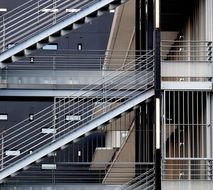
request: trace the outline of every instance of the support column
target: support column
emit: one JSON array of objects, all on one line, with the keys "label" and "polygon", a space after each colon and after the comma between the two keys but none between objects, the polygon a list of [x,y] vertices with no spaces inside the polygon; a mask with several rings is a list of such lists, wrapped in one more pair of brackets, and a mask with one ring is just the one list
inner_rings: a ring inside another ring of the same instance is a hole
[{"label": "support column", "polygon": [[146,49],[146,0],[136,0],[135,11],[135,28],[136,42],[135,47],[137,51],[144,50]]},{"label": "support column", "polygon": [[[154,141],[153,128],[154,121],[151,114],[153,111],[154,106],[150,106],[147,102],[141,104],[139,108],[135,111],[136,115],[135,129],[136,129],[135,143],[136,151],[136,162],[153,162],[153,153],[155,145],[154,144],[153,139]],[[139,51],[143,50],[153,50],[154,28],[154,0],[136,0],[135,17],[135,40],[136,38],[135,48],[137,51],[136,55],[139,56],[144,54]],[[140,171],[139,166],[136,166],[136,170]],[[152,101],[154,104],[154,98]],[[149,120],[147,120],[150,119],[150,123]]]},{"label": "support column", "polygon": [[156,125],[155,123],[156,131],[156,141],[155,160],[155,180],[156,190],[161,190],[161,139],[160,141],[161,133],[161,115],[160,111],[161,89],[161,66],[160,47],[161,36],[160,27],[160,0],[155,0],[155,97],[156,121],[155,119]]},{"label": "support column", "polygon": [[[146,50],[146,0],[136,0],[135,11],[135,42],[136,56],[140,56],[142,55],[141,50]],[[143,109],[145,108],[141,108],[141,104],[140,107],[136,109],[135,112],[135,119],[136,117],[135,126],[136,133],[135,138],[135,145],[136,149],[135,154],[136,158],[135,161],[137,162],[141,162],[143,161],[142,142],[143,133],[141,119],[141,109]],[[137,165],[136,168],[136,173],[141,170],[140,166]]]},{"label": "support column", "polygon": [[153,11],[154,13],[153,4],[153,0],[147,0],[147,49],[149,50],[153,50],[153,41],[154,33],[153,35],[154,31],[154,18],[153,18],[154,16]]}]

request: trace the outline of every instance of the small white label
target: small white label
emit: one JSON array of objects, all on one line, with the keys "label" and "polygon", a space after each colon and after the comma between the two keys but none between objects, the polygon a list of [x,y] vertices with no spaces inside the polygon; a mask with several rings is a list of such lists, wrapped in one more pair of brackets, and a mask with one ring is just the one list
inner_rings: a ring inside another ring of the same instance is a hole
[{"label": "small white label", "polygon": [[18,150],[9,150],[5,152],[6,156],[16,156],[20,155],[20,151]]},{"label": "small white label", "polygon": [[66,9],[66,12],[73,13],[79,12],[81,9]]},{"label": "small white label", "polygon": [[0,114],[0,120],[7,120],[8,119],[8,115],[6,114]]},{"label": "small white label", "polygon": [[56,132],[56,130],[55,129],[43,128],[42,131],[43,134],[55,134]]},{"label": "small white label", "polygon": [[65,120],[68,121],[77,121],[81,120],[81,116],[70,115],[66,115],[66,116]]},{"label": "small white label", "polygon": [[59,11],[59,9],[42,9],[41,11],[46,13],[50,12],[54,13]]},{"label": "small white label", "polygon": [[7,8],[0,8],[0,12],[7,12]]},{"label": "small white label", "polygon": [[56,164],[42,164],[41,168],[44,170],[55,170],[56,168]]}]

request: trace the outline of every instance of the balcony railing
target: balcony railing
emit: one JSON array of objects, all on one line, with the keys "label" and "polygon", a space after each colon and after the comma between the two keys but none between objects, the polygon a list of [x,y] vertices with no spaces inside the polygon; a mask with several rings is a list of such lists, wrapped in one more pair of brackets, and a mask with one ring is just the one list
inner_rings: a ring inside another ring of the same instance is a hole
[{"label": "balcony railing", "polygon": [[155,171],[154,167],[150,169],[149,169],[140,175],[135,178],[134,178],[127,183],[120,187],[119,190],[154,190],[155,188]]},{"label": "balcony railing", "polygon": [[[107,77],[110,72],[117,70],[115,74],[119,74],[126,66],[128,62],[133,62],[138,56],[134,55],[138,52],[134,51],[110,51],[84,50],[80,51],[72,50],[59,50],[54,52],[46,51],[42,51],[43,56],[32,55],[27,57],[22,60],[15,63],[0,71],[0,82],[1,88],[16,88],[39,89],[79,89],[84,86],[95,84],[95,82]],[[141,54],[143,51],[140,51]],[[116,69],[121,68],[118,70]]]},{"label": "balcony railing", "polygon": [[213,180],[212,165],[213,158],[212,149],[213,140],[212,135],[212,128],[210,119],[211,117],[211,113],[210,109],[211,103],[210,96],[210,92],[206,91],[197,91],[193,90],[191,91],[164,91],[162,130],[162,175],[164,180]]},{"label": "balcony railing", "polygon": [[[66,50],[48,51],[43,52],[44,50],[40,53],[45,55],[43,56],[33,55],[15,63],[7,68],[1,70],[0,83],[1,88],[15,88],[38,89],[78,89],[82,87],[93,83],[98,80],[109,72],[123,66],[125,69],[125,64],[136,59],[138,52],[134,51],[99,51],[95,50],[87,51]],[[190,82],[211,82],[212,78],[212,42],[202,41],[162,41],[161,45],[162,77],[162,81],[169,82],[169,81]]]},{"label": "balcony railing", "polygon": [[180,158],[182,159],[175,159],[165,160],[163,164],[162,173],[162,178],[165,180],[195,180],[212,181],[213,179],[213,159],[204,159],[200,158],[194,159],[187,159]]},{"label": "balcony railing", "polygon": [[212,43],[211,41],[169,41],[163,40],[161,43],[161,57],[162,61],[167,61],[186,62],[209,62],[213,60]]},{"label": "balcony railing", "polygon": [[213,62],[212,42],[208,41],[167,41],[165,40],[161,42],[161,50],[162,72],[162,81],[169,81],[192,82],[206,82],[211,81],[212,75],[212,60]]},{"label": "balcony railing", "polygon": [[[35,120],[29,121],[29,118],[11,127],[4,130],[0,135],[1,149],[0,162],[1,160],[1,170],[6,169],[23,159],[31,156],[35,152],[43,150],[44,147],[49,147],[50,144],[63,138],[68,134],[81,129],[81,127],[86,125],[104,114],[113,110],[120,105],[125,103],[130,99],[136,97],[140,94],[148,91],[153,88],[154,78],[154,51],[147,51],[146,53],[133,61],[121,67],[115,71],[111,71],[105,78],[98,81],[93,85],[81,89],[81,90],[90,89],[85,92],[72,94],[68,97],[62,98],[61,100],[39,112],[34,115]],[[78,116],[82,118],[76,121],[70,120],[66,120],[66,115]],[[16,155],[11,157],[11,155],[4,155],[9,150],[16,150],[21,151]],[[121,74],[116,72],[121,71]],[[49,133],[45,132],[49,130]]]}]

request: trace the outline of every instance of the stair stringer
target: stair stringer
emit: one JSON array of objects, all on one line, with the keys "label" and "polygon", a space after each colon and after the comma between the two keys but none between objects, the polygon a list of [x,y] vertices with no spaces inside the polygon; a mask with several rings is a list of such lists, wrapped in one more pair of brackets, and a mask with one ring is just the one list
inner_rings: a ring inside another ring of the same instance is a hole
[{"label": "stair stringer", "polygon": [[62,147],[76,139],[84,135],[90,131],[110,120],[124,112],[134,107],[154,95],[154,89],[150,89],[130,99],[127,102],[123,103],[111,111],[104,114],[97,118],[73,131],[72,131],[65,136],[52,142],[52,143],[46,145],[38,150],[35,150],[33,153],[26,156],[20,160],[2,170],[0,173],[0,182],[3,183],[3,179],[12,175],[16,172],[31,164],[35,162],[54,151]]},{"label": "stair stringer", "polygon": [[[60,31],[61,35],[62,36],[68,33],[63,33],[63,29],[72,25],[77,24],[79,20],[84,19],[84,23],[79,24],[82,25],[88,22],[87,21],[86,17],[87,17],[95,12],[97,12],[97,16],[96,17],[100,16],[104,13],[101,10],[102,8],[114,2],[116,0],[99,0],[101,1],[95,3],[89,7],[85,9],[80,11],[66,19],[61,21],[58,23],[28,39],[24,40],[18,44],[5,51],[0,54],[0,68],[4,68],[7,64],[4,62],[12,62],[16,61],[21,58],[17,55],[21,52],[25,53],[28,52],[29,48],[35,45],[36,43],[36,49],[38,49],[49,43],[51,41],[47,41],[47,43],[42,43],[44,44],[38,43],[45,39],[49,39],[56,33]],[[121,0],[121,4],[126,2],[128,0]],[[111,9],[115,6],[110,5],[112,6],[109,6],[109,9]],[[72,31],[73,27],[69,30]]]},{"label": "stair stringer", "polygon": [[[135,163],[134,165],[135,159],[135,147],[134,149],[135,141],[135,124],[134,121],[130,129],[129,134],[126,140],[118,153],[117,153],[113,162],[108,170],[106,175],[102,183],[107,184],[122,184],[126,183],[132,179],[135,175]],[[128,168],[124,167],[122,167],[122,163],[125,162],[133,162],[128,164]],[[117,181],[118,176],[119,174],[120,179],[118,183]]]}]

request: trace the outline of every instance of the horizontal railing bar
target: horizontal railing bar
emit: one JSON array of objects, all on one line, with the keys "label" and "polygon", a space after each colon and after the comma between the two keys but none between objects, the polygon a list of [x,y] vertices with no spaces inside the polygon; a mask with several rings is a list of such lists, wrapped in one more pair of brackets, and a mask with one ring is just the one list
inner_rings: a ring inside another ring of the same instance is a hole
[{"label": "horizontal railing bar", "polygon": [[205,40],[207,41],[203,40],[163,40],[160,42],[164,43],[162,42],[178,42],[182,43],[180,42],[187,43],[208,43],[212,41],[209,41]]},{"label": "horizontal railing bar", "polygon": [[[61,132],[56,134],[59,135],[65,131],[66,130],[68,129],[63,129],[65,130],[59,131]],[[30,147],[30,149],[22,153],[23,154],[34,148],[35,147]],[[50,137],[47,139],[45,139],[45,141],[49,139],[52,139],[54,137]],[[42,142],[41,142],[36,145],[38,145],[44,143]],[[80,127],[76,127],[75,130],[76,130]],[[63,127],[65,124],[64,125],[59,128],[63,128]],[[4,163],[6,163],[10,161],[12,160],[10,160],[6,162]],[[42,137],[48,136],[49,135],[46,135]],[[40,138],[36,140],[39,140],[43,137]],[[27,146],[26,144],[25,148]],[[85,120],[87,119],[86,117]],[[15,156],[14,159],[16,158]],[[71,128],[70,126],[69,128]],[[31,142],[30,144],[32,144]],[[23,146],[22,148],[24,148]],[[88,115],[88,117],[89,117],[89,116]],[[29,145],[29,144],[28,143],[28,145]],[[14,147],[13,146],[13,148],[14,148]]]},{"label": "horizontal railing bar", "polygon": [[[98,82],[103,82],[103,80],[101,79],[97,79],[99,80],[95,81],[95,83],[88,85],[85,87],[80,90],[82,90],[87,89],[93,85],[93,84],[97,85]],[[36,116],[41,113],[44,112],[51,107],[52,107],[52,105],[48,107],[35,114],[35,116]],[[18,123],[11,128],[10,129],[13,129],[13,127],[17,127],[16,126],[21,124],[26,121],[28,121],[28,118],[27,118],[21,122]],[[109,74],[104,77],[108,77],[112,75],[112,73],[109,73]],[[71,94],[71,96],[74,96],[78,94],[79,93],[73,93],[75,94]],[[6,130],[1,133],[3,133],[7,132],[9,129],[6,129]],[[90,88],[90,91],[94,89],[93,87],[91,90]],[[67,98],[69,97],[65,97],[65,99]],[[130,64],[132,63],[131,61]]]},{"label": "horizontal railing bar", "polygon": [[147,174],[148,175],[150,172],[154,172],[154,168],[153,168],[149,170],[144,173],[143,173],[135,178],[134,178],[125,184],[120,187],[119,189],[122,190],[127,188],[128,189],[129,187],[133,187],[131,185],[131,183],[133,183],[138,180],[142,178],[147,179],[145,178]]},{"label": "horizontal railing bar", "polygon": [[[93,85],[97,85],[98,82],[103,82],[103,79],[97,79],[99,80],[95,81],[95,83],[88,85],[85,87],[80,90],[82,90],[87,89]],[[42,110],[34,115],[34,116],[38,116],[36,115],[39,114],[43,112],[44,112],[51,107],[52,107],[52,105],[48,107],[43,110]],[[28,121],[28,118],[19,123],[13,126],[14,127],[15,127],[23,122]],[[110,76],[114,73],[110,73],[106,75],[105,78]],[[78,94],[79,93],[75,93],[70,96],[74,96]],[[96,89],[94,87],[89,89],[91,90],[89,91]],[[10,129],[6,129],[6,130],[1,133],[3,133],[8,132],[6,131]],[[67,98],[69,97],[65,97],[65,99]],[[133,62],[128,63],[130,64]],[[116,72],[118,70],[117,68]],[[81,94],[84,95],[86,94]],[[12,129],[14,128],[9,128]]]},{"label": "horizontal railing bar", "polygon": [[166,157],[163,159],[168,160],[183,161],[213,161],[213,158],[207,158],[203,157],[202,159],[202,157],[198,158],[188,157],[182,157],[184,158],[180,157],[178,157],[172,158]]},{"label": "horizontal railing bar", "polygon": [[0,18],[2,18],[10,14],[15,15],[13,14],[17,14],[13,12],[15,12],[19,9],[24,10],[21,8],[28,4],[32,5],[31,4],[31,2],[34,2],[34,0],[30,0],[26,2],[17,7],[16,6],[13,10],[9,10],[11,11],[5,13],[2,15],[0,15]]},{"label": "horizontal railing bar", "polygon": [[35,121],[36,123],[36,120]]},{"label": "horizontal railing bar", "polygon": [[[112,164],[113,162],[97,161],[95,162],[56,162],[57,165],[73,165],[77,164],[75,165],[81,164],[86,165],[90,164],[89,165],[92,163],[93,164]],[[141,161],[137,162],[133,161],[134,162],[130,161],[123,161],[119,162],[116,162],[115,165],[127,165],[131,164],[138,165],[144,166],[142,165],[147,166],[153,165],[156,163],[152,162],[139,162]]]},{"label": "horizontal railing bar", "polygon": [[[64,133],[64,132],[73,127],[72,126],[72,125],[67,129],[68,128],[64,129],[62,128],[68,124],[63,121],[60,121],[59,119],[59,123],[55,123],[56,125],[61,123],[62,122],[63,122],[58,129],[62,129],[62,130],[57,132],[56,135],[61,135],[61,133],[63,137]],[[90,121],[86,120],[92,116],[89,115],[87,116],[88,112],[84,113],[87,117],[82,120],[84,121],[80,121],[76,124],[75,122],[73,125],[73,126],[75,130],[79,127],[78,124],[78,123],[80,124],[85,121],[86,121],[86,123]],[[119,96],[117,95],[113,97],[113,99],[117,98],[119,99],[115,101],[112,103],[118,102],[124,98],[125,97],[120,98],[119,97],[124,95],[122,94],[128,90],[128,88],[127,89],[127,90],[120,92]],[[46,141],[53,138],[51,136],[43,141],[39,142],[40,143],[34,146],[38,147],[39,144],[45,143],[50,143]],[[140,74],[140,72],[135,75],[132,76],[137,78],[136,80],[138,80],[142,77],[143,79],[144,75],[142,76],[141,76],[139,74]],[[72,100],[67,102],[63,102],[62,106],[69,104],[74,101]],[[105,110],[108,106],[108,105],[98,110],[95,112],[99,112],[104,109]],[[92,109],[96,109],[103,106],[101,105],[99,105]],[[21,155],[25,155],[23,154],[30,150],[29,149],[27,150],[23,151]],[[130,86],[128,85],[132,83],[132,80],[131,83],[127,84],[123,85],[122,88],[123,88],[126,86]],[[128,96],[133,93],[139,89],[137,89],[132,92],[130,92]],[[6,160],[5,164],[6,164],[12,160],[10,159],[8,160]],[[49,135],[45,135],[39,138],[47,137]],[[143,62],[149,59],[150,59],[150,57],[143,60]],[[153,72],[153,71],[153,70],[147,73],[148,74]],[[83,110],[78,110],[81,111],[85,111],[86,109],[84,108]],[[145,69],[149,70],[151,68],[149,67]],[[149,83],[153,85],[153,81],[149,81],[152,83]],[[62,110],[63,112],[66,111],[67,108],[64,109],[66,110]],[[15,146],[19,146],[22,144],[17,144],[19,145],[15,145]],[[112,100],[112,98],[111,98],[106,101]],[[27,147],[27,145],[23,147],[22,148],[22,149],[26,147]],[[89,105],[89,107],[85,107],[87,108],[91,107],[91,105]],[[36,137],[35,134],[32,138]],[[138,79],[137,75],[138,75],[141,77],[139,77]],[[132,79],[128,77],[128,80]],[[146,78],[146,80],[149,80],[149,78]],[[60,136],[56,138],[61,138],[61,136]],[[17,157],[13,158],[11,159],[16,159]],[[115,85],[118,86],[116,85],[120,86],[120,84]],[[119,89],[115,89],[118,91],[119,91]],[[103,100],[101,99],[105,100],[105,98],[100,99]],[[52,111],[48,113],[51,113],[52,115]],[[126,75],[122,76],[125,77],[126,77]],[[31,126],[34,127],[35,127],[35,125]],[[12,140],[10,137],[9,140]],[[143,89],[143,85],[141,88]],[[31,147],[29,148],[33,148],[35,147]],[[145,72],[146,70],[142,71]],[[148,82],[146,85],[149,84]],[[139,62],[140,64],[142,63],[140,62]],[[133,65],[134,67],[136,66],[134,65]],[[145,65],[141,66],[144,67],[144,66]],[[119,78],[118,78],[119,80],[121,79]],[[134,83],[135,79],[133,81]],[[74,108],[73,112],[75,110]],[[131,66],[130,69],[132,66],[131,64]],[[139,68],[141,69],[140,66]],[[153,77],[152,75],[151,78]],[[102,111],[101,114],[103,113]],[[37,141],[32,141],[35,142]],[[119,74],[118,76],[120,76]],[[111,85],[110,83],[109,85]],[[65,101],[65,99],[63,100]],[[95,114],[94,112],[93,114]],[[62,117],[61,115],[60,117]],[[38,138],[37,140],[39,140]],[[10,143],[9,145],[11,145]],[[60,110],[60,107],[59,108]],[[29,139],[28,140],[29,142]],[[29,147],[29,144],[28,145]]]},{"label": "horizontal railing bar", "polygon": [[[33,31],[29,30],[27,32],[28,34],[32,34],[25,37],[19,38],[21,39],[17,42],[20,43],[23,41],[24,41],[29,38],[33,35],[35,34],[33,33],[37,33],[41,30],[37,30],[36,32],[31,32]],[[81,11],[82,10],[94,3],[96,1],[91,1],[93,2],[87,3],[83,6],[81,7]],[[68,13],[70,14],[64,13],[66,15],[61,18],[56,20],[58,21],[56,22],[59,22],[64,19],[67,15],[71,15],[74,13]],[[42,30],[43,30],[51,26],[52,26],[52,21],[49,25],[47,23],[44,28],[43,26],[41,29]],[[26,33],[22,32],[22,37],[24,33],[25,34],[27,33],[25,32]],[[80,2],[81,5],[83,2]],[[89,0],[85,1],[87,2]],[[57,6],[59,6],[58,4]],[[36,26],[38,26],[37,24]],[[33,28],[32,26],[31,28]],[[14,38],[13,39],[14,41]]]},{"label": "horizontal railing bar", "polygon": [[[30,30],[25,30],[31,28],[32,26],[28,23],[32,23],[34,20],[37,21],[37,17],[32,18],[34,19],[28,19],[31,17],[36,14],[37,16],[37,12],[33,13],[35,14],[30,14],[29,16],[24,18],[24,19],[19,19],[17,23],[13,24],[18,26],[19,27],[14,27],[13,25],[9,27],[7,27],[7,30],[11,28],[15,28],[11,30],[8,31],[10,32],[7,32],[7,36],[8,35],[11,33],[13,34],[7,37],[9,38],[5,38],[5,40],[7,40],[11,38],[12,38],[13,41],[16,41],[17,38],[12,37],[14,36],[18,36],[19,39],[19,35],[17,34],[21,33],[23,36],[23,31],[26,31],[26,33],[30,33]],[[45,23],[49,23],[49,19],[45,22],[41,22],[43,21],[47,18],[53,18],[53,15],[51,14],[46,14],[48,16],[42,17],[39,21],[43,26]],[[18,25],[20,22],[24,22],[22,21],[26,20],[27,21],[23,23],[25,24],[20,25]],[[20,28],[22,28],[24,29],[20,30],[17,32],[13,32],[18,29]],[[75,0],[75,1],[71,3],[71,5],[75,3],[76,2],[78,2],[78,0]],[[40,27],[38,26],[40,25],[35,25],[37,26],[31,29],[34,29]],[[25,25],[28,24],[26,28],[25,26],[24,28],[22,27]],[[52,6],[52,4],[51,4],[46,7],[46,8],[50,6]],[[79,4],[81,5],[81,3],[83,4],[85,0]],[[52,21],[49,25],[53,25]],[[65,0],[63,4],[67,3],[66,2]],[[86,0],[87,3],[90,0]],[[46,13],[42,13],[44,16],[45,14]],[[36,9],[38,8],[36,7],[35,7]],[[48,0],[50,1],[52,0]],[[41,16],[43,15],[39,15]],[[9,42],[11,42],[10,40]]]},{"label": "horizontal railing bar", "polygon": [[191,124],[183,123],[175,124],[172,123],[168,124],[164,124],[165,127],[174,126],[204,126],[209,127],[210,124],[205,124],[197,123]]},{"label": "horizontal railing bar", "polygon": [[[7,146],[12,146],[10,145],[14,144],[18,141],[31,134],[35,132],[35,129],[33,132],[30,127],[29,129],[28,127],[27,131],[29,131],[31,132],[25,135],[26,136],[21,136],[21,138],[17,139],[18,140],[12,142],[12,144],[11,143],[4,147],[7,148]],[[58,120],[61,119],[59,118],[65,116],[66,113],[63,114],[65,115],[60,115],[60,117],[56,119]],[[41,123],[42,123],[44,122],[42,121],[39,123],[35,123],[37,124],[32,127],[34,127],[40,124]],[[89,105],[88,107],[84,107],[85,110],[86,110],[92,106]],[[86,112],[86,113],[84,112],[85,116],[86,115],[90,113],[90,111]],[[25,132],[26,132],[26,130],[22,132],[18,134],[18,136]],[[47,120],[53,117],[52,116],[51,114],[50,118],[45,118],[45,120]],[[49,121],[51,122],[45,124],[45,125],[52,124],[52,121]],[[7,139],[9,140],[5,141],[5,143],[8,141],[14,140],[12,139]],[[59,123],[55,123],[55,125],[60,124],[60,121]],[[97,106],[100,107],[102,107],[102,105]],[[36,131],[40,129],[36,128]],[[15,138],[16,138],[16,136],[12,137]],[[24,144],[24,141],[21,143]],[[59,113],[57,112],[57,114],[61,114]],[[79,123],[83,121],[81,119],[81,121]],[[13,148],[17,148],[15,147],[17,146],[13,147]],[[64,112],[64,110],[61,111]],[[90,116],[91,115],[87,116],[90,117]],[[76,124],[77,123],[73,124],[76,125]],[[19,132],[21,130],[20,128]],[[69,108],[64,108],[67,109]],[[84,110],[80,110],[83,111],[84,111]],[[46,126],[41,126],[44,127]],[[113,98],[115,98],[114,96]],[[63,125],[62,126],[63,128]]]},{"label": "horizontal railing bar", "polygon": [[[7,146],[11,146],[13,144],[17,142],[18,141],[13,141],[12,144],[10,144],[4,147],[6,148]],[[89,111],[85,113],[84,111],[84,113],[86,116],[89,112],[90,114],[90,111]],[[36,132],[34,131],[31,130],[31,132],[30,130],[30,134]],[[87,110],[87,108],[90,108],[90,104],[89,106],[83,109]],[[21,140],[23,138],[26,136],[22,136],[21,139],[19,138],[18,140]],[[66,114],[64,113],[65,114],[61,116],[60,114],[60,117],[62,117]],[[49,121],[51,122],[46,124],[49,124],[53,122],[51,121]],[[27,130],[28,132],[30,129],[29,127]],[[45,120],[49,119],[50,118],[45,118]],[[102,107],[102,105],[97,106],[100,107]],[[79,123],[83,121],[82,120],[80,121],[79,122]],[[114,95],[113,98],[116,98]],[[87,118],[84,118],[85,121]],[[22,133],[19,133],[20,136]],[[17,146],[13,147],[13,148],[17,148],[15,147]],[[63,112],[65,111],[63,110],[62,110]],[[90,116],[91,115],[87,116],[90,117]],[[76,124],[77,123],[73,124],[76,125]],[[63,127],[63,126],[64,125],[60,126]],[[36,130],[38,130],[37,127]],[[26,130],[24,131],[25,133],[26,131]],[[27,134],[28,136],[29,134],[29,133]],[[21,143],[24,144],[24,142]],[[67,109],[69,108],[64,108]],[[100,111],[99,109],[98,112]],[[58,124],[57,122],[56,125]],[[81,111],[83,111],[82,109]],[[50,117],[52,117],[51,115]],[[58,117],[57,119],[59,119]],[[67,122],[66,124],[68,124]],[[44,125],[43,127],[45,127]],[[11,138],[10,140],[12,140]],[[57,113],[58,115],[58,112]]]},{"label": "horizontal railing bar", "polygon": [[169,60],[161,60],[161,62],[165,62],[180,63],[195,63],[193,62],[198,63],[210,63],[213,61],[201,60],[171,60],[167,59]]},{"label": "horizontal railing bar", "polygon": [[62,130],[62,132],[63,132],[63,131]]}]

